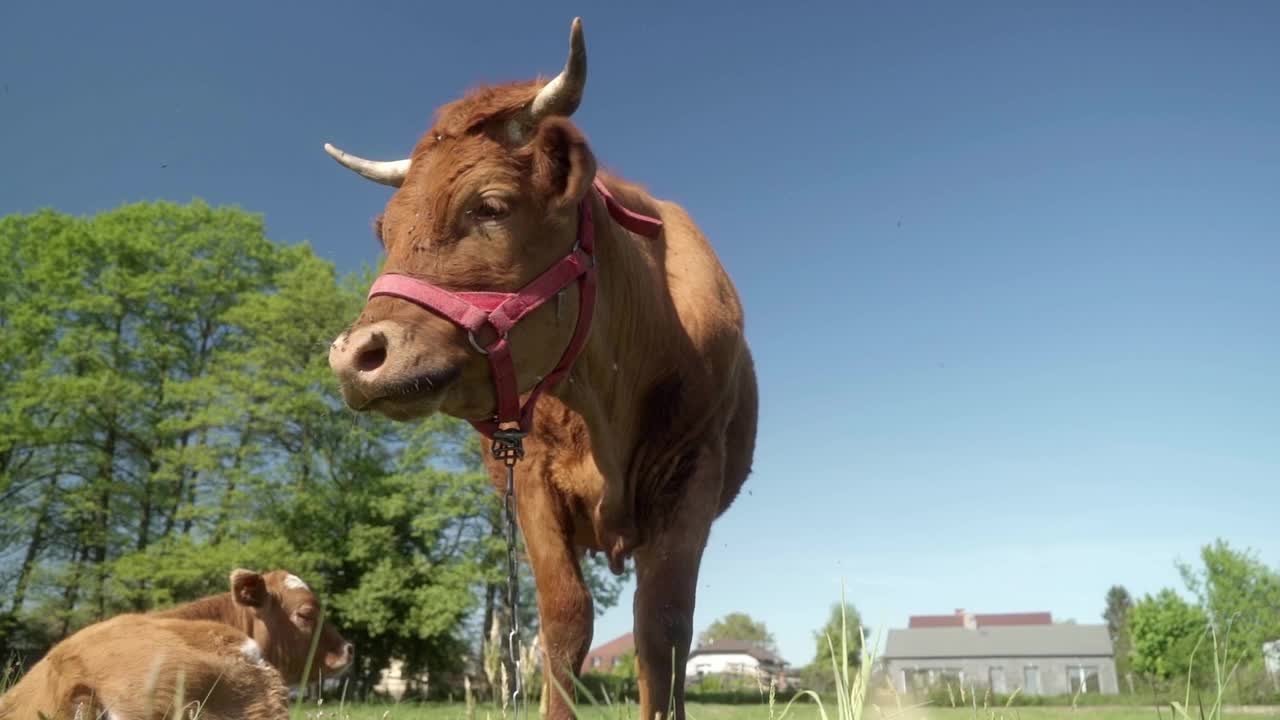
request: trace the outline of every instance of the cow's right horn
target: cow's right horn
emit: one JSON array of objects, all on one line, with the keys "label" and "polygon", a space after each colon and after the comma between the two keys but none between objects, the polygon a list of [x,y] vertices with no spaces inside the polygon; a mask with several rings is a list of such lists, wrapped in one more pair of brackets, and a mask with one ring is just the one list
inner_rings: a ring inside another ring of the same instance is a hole
[{"label": "cow's right horn", "polygon": [[587,58],[581,18],[574,18],[571,28],[570,52],[564,69],[541,90],[529,106],[529,115],[535,124],[543,118],[551,115],[570,116],[577,108],[581,101],[585,86],[587,71]]},{"label": "cow's right horn", "polygon": [[373,161],[358,157],[345,152],[326,142],[323,149],[340,164],[370,180],[386,185],[398,187],[402,184],[410,168],[411,160],[407,158],[402,160],[392,161]]},{"label": "cow's right horn", "polygon": [[581,18],[574,18],[571,28],[570,51],[564,68],[559,74],[544,86],[520,115],[514,118],[510,126],[510,133],[513,140],[522,141],[528,137],[528,133],[544,118],[555,115],[567,117],[573,114],[580,104],[585,86],[587,71],[587,58]]}]

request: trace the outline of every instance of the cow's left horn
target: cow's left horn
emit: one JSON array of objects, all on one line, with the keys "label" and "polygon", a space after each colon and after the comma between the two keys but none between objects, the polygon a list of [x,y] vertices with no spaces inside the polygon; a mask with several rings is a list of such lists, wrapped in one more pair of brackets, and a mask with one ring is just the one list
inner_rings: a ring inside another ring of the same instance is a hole
[{"label": "cow's left horn", "polygon": [[396,161],[373,161],[358,157],[345,152],[326,142],[323,149],[340,164],[375,182],[395,187],[399,187],[403,182],[409,170],[411,162],[408,158]]},{"label": "cow's left horn", "polygon": [[534,126],[542,119],[551,115],[570,116],[578,108],[583,95],[587,72],[587,58],[581,18],[574,18],[571,29],[570,52],[564,69],[541,90],[529,106],[528,115]]}]

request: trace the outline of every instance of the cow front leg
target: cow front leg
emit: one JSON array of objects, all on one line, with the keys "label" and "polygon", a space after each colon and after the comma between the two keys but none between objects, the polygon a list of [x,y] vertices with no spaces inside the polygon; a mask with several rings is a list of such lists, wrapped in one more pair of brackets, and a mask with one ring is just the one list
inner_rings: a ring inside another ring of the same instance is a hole
[{"label": "cow front leg", "polygon": [[637,588],[634,601],[634,629],[637,648],[637,665],[642,720],[652,720],[656,717],[684,720],[684,693],[686,665],[693,637],[693,622],[697,582],[702,554],[717,511],[722,481],[723,463],[718,453],[703,451],[702,460],[688,479],[680,500],[664,510],[668,513],[659,530],[651,535],[636,551]]},{"label": "cow front leg", "polygon": [[555,491],[544,482],[529,482],[521,486],[517,493],[518,514],[537,590],[543,666],[544,717],[554,720],[570,720],[574,717],[573,708],[565,698],[576,699],[575,682],[592,640],[594,614],[592,597],[582,574],[579,556],[572,543],[571,519]]}]

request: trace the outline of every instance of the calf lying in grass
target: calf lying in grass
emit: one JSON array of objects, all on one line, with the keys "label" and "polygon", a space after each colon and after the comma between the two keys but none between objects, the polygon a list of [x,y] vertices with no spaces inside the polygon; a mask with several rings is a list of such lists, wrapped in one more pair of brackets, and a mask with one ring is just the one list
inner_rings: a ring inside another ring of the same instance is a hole
[{"label": "calf lying in grass", "polygon": [[[187,716],[187,709],[198,707],[200,719],[272,720],[288,717],[288,686],[345,672],[353,658],[353,648],[332,625],[321,622],[319,601],[303,581],[281,569],[265,574],[239,569],[230,575],[231,590],[158,613],[121,615],[90,626],[59,643],[0,699],[0,720],[36,720],[41,713],[53,720],[84,718],[147,720]],[[314,637],[316,646],[309,677],[306,669]]]}]

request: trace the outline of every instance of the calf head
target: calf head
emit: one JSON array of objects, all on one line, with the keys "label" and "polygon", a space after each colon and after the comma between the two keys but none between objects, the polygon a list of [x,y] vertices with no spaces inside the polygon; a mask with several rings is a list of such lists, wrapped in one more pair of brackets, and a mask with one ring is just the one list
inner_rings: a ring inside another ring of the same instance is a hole
[{"label": "calf head", "polygon": [[[481,88],[441,108],[407,160],[371,162],[326,145],[326,150],[343,165],[372,180],[397,188],[374,226],[387,255],[383,272],[404,275],[456,292],[515,292],[572,251],[577,237],[578,209],[593,184],[597,165],[583,135],[568,119],[580,103],[586,79],[586,54],[580,19],[573,21],[569,60],[555,79]],[[375,411],[400,421],[441,411],[466,420],[485,421],[495,414],[496,394],[490,368],[481,350],[498,338],[490,326],[473,335],[432,311],[398,297],[372,296],[355,322],[333,342],[328,358],[346,402],[352,409]],[[572,284],[560,297],[537,308],[507,333],[519,392],[526,392],[554,368],[574,333],[579,301],[579,288]]]},{"label": "calf head", "polygon": [[250,635],[258,647],[264,660],[277,668],[288,684],[302,683],[313,639],[318,629],[310,681],[336,676],[347,670],[354,658],[354,648],[323,615],[323,607],[315,593],[298,577],[282,570],[263,573],[237,568],[230,575],[232,601],[252,618]]}]

